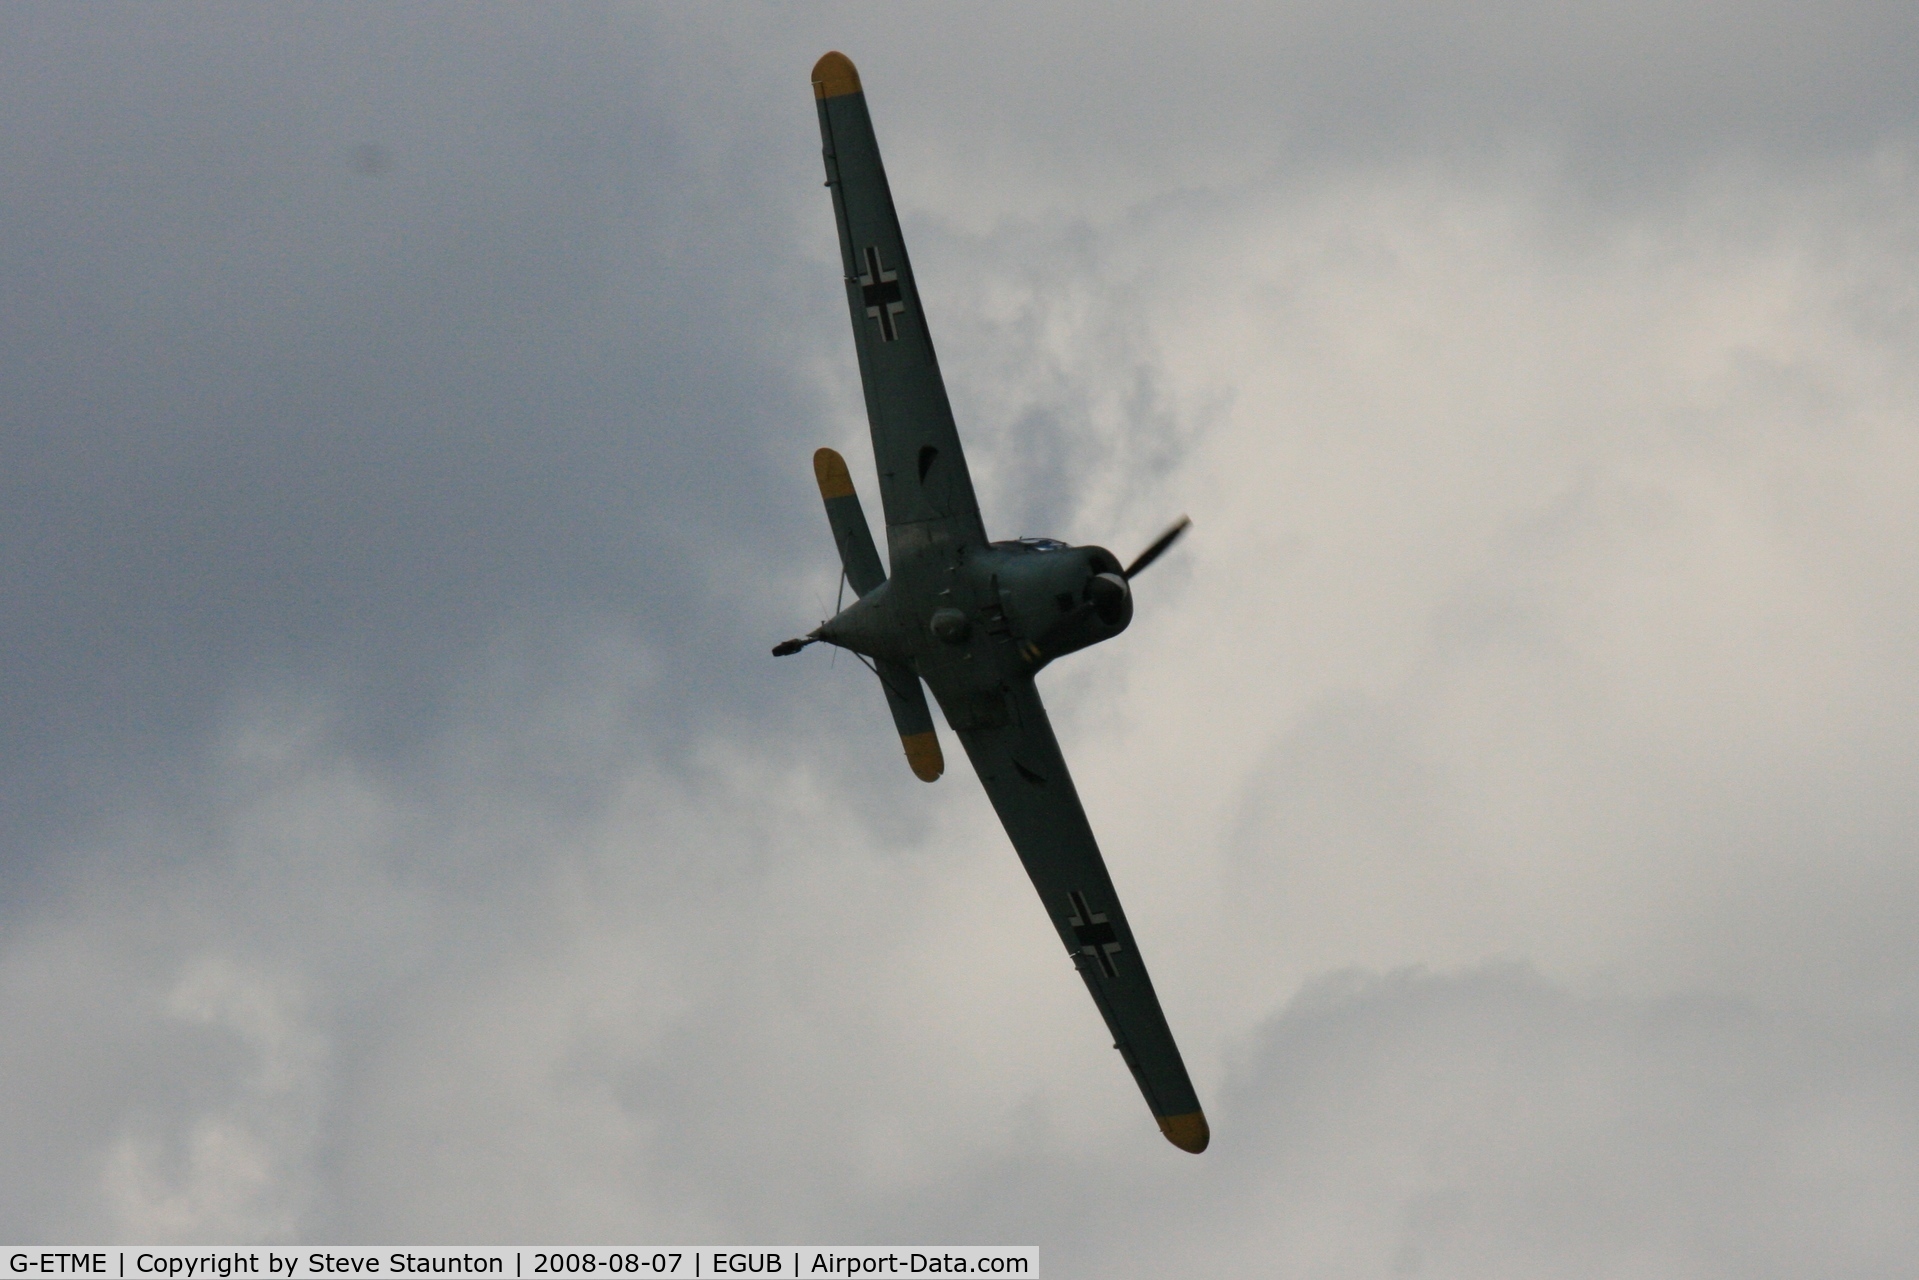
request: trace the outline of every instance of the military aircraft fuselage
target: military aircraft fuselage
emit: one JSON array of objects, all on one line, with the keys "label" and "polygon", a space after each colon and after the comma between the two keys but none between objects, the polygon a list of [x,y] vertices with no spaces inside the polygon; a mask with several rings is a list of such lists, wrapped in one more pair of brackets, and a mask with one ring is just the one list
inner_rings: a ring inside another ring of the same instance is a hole
[{"label": "military aircraft fuselage", "polygon": [[1117,557],[1101,546],[1071,546],[1052,539],[1026,538],[970,548],[929,545],[894,563],[894,575],[817,630],[817,638],[874,658],[897,661],[919,671],[951,718],[957,705],[1017,677],[1028,677],[1058,657],[1120,634],[1132,620],[1132,598]]}]

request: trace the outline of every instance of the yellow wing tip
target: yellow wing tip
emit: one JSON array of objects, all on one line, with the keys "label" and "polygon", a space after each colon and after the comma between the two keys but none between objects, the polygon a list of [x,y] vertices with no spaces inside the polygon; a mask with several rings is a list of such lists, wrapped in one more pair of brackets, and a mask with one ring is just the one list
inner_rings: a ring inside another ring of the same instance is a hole
[{"label": "yellow wing tip", "polygon": [[929,730],[921,733],[902,736],[902,743],[910,766],[915,776],[926,782],[936,781],[944,772],[944,760],[935,730]]},{"label": "yellow wing tip", "polygon": [[854,495],[854,489],[847,466],[842,456],[831,448],[822,448],[816,451],[813,461],[817,482],[823,499],[829,500]]},{"label": "yellow wing tip", "polygon": [[849,58],[837,51],[830,51],[820,58],[813,69],[811,77],[817,99],[826,99],[861,92],[862,88],[858,72]]},{"label": "yellow wing tip", "polygon": [[1172,1144],[1189,1153],[1197,1154],[1206,1150],[1210,1139],[1210,1130],[1202,1110],[1181,1115],[1156,1117],[1163,1134]]}]

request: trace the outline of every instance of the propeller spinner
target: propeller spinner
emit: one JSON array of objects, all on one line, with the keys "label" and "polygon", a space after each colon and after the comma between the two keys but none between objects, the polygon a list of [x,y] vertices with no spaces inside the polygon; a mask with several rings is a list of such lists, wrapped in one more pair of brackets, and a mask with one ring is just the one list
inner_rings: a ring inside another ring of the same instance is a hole
[{"label": "propeller spinner", "polygon": [[1190,519],[1183,515],[1120,573],[1107,572],[1096,575],[1087,586],[1087,598],[1097,615],[1110,626],[1122,626],[1129,612],[1130,580],[1155,561],[1177,541],[1191,525]]}]

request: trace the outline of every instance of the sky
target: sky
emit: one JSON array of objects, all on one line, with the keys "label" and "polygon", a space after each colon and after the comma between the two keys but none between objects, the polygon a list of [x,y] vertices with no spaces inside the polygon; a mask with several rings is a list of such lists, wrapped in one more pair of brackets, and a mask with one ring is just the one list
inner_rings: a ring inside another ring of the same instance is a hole
[{"label": "sky", "polygon": [[[0,9],[0,672],[0,1238],[32,1243],[1036,1243],[1048,1276],[1878,1277],[1919,1265],[1919,92],[1919,11],[1901,3],[1145,5],[64,5]],[[835,47],[859,64],[989,530],[1137,550],[1182,512],[1194,530],[1141,581],[1128,633],[1049,668],[1040,685],[1214,1130],[1195,1158],[1155,1129],[949,732],[941,782],[911,776],[870,673],[819,648],[777,663],[767,649],[829,614],[840,582],[809,456],[833,445],[878,509],[807,72]]]}]

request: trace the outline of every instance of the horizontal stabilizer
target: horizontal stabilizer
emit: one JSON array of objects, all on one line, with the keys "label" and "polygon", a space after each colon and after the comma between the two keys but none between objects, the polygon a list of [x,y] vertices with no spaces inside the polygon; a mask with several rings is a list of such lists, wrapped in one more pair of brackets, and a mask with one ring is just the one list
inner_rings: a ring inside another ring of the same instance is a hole
[{"label": "horizontal stabilizer", "polygon": [[923,781],[935,781],[943,774],[944,762],[936,731],[930,729],[922,733],[903,738],[902,742],[911,770]]},{"label": "horizontal stabilizer", "polygon": [[943,756],[920,679],[911,669],[897,662],[878,660],[876,666],[910,766],[916,777],[928,782],[936,781],[944,771]]},{"label": "horizontal stabilizer", "polygon": [[844,458],[833,449],[821,448],[813,455],[816,477],[832,531],[849,582],[858,596],[865,597],[887,579]]}]

